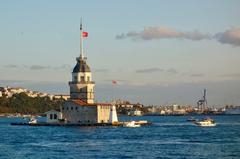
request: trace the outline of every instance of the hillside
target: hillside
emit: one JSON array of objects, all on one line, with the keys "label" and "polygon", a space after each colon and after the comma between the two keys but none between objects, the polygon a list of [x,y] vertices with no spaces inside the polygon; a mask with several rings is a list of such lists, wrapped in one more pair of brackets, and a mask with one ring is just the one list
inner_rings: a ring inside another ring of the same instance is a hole
[{"label": "hillside", "polygon": [[43,113],[49,110],[54,109],[59,109],[59,107],[64,101],[64,99],[55,99],[51,100],[48,96],[44,97],[30,97],[25,93],[18,93],[20,94],[15,94],[11,97],[8,98],[5,96],[0,97],[0,113],[13,113],[32,114],[36,114]]}]

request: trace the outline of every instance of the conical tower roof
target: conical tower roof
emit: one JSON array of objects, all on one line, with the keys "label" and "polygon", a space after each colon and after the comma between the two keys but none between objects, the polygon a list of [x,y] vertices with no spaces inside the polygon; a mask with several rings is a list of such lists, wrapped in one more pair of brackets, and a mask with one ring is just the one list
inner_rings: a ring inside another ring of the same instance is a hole
[{"label": "conical tower roof", "polygon": [[90,68],[86,62],[86,58],[79,57],[81,58],[77,58],[77,63],[73,69],[73,73],[84,72],[91,72]]}]

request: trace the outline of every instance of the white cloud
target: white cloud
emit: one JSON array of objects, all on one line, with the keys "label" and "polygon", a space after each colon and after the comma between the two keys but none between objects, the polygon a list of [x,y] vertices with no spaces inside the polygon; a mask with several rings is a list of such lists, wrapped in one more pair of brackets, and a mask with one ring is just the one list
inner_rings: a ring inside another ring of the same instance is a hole
[{"label": "white cloud", "polygon": [[64,64],[60,66],[53,66],[37,65],[19,65],[12,64],[8,65],[5,65],[4,67],[9,69],[13,69],[14,67],[14,69],[23,68],[32,70],[36,70],[51,69],[56,69],[54,70],[59,69],[71,69],[71,66],[66,64]]},{"label": "white cloud", "polygon": [[129,38],[136,40],[135,39],[149,40],[158,39],[167,39],[171,38],[180,39],[199,40],[207,39],[211,39],[211,36],[208,34],[204,34],[197,31],[188,32],[184,32],[178,31],[174,29],[166,27],[147,27],[142,31],[138,32],[136,31],[132,31],[125,34],[123,33],[119,35],[116,36],[116,39],[120,39]]},{"label": "white cloud", "polygon": [[134,72],[139,73],[152,73],[161,72],[173,74],[177,74],[179,72],[174,68],[164,69],[156,67],[154,67],[150,68],[138,69]]},{"label": "white cloud", "polygon": [[170,69],[166,70],[167,73],[176,74],[178,73],[176,69],[172,68],[168,68]]},{"label": "white cloud", "polygon": [[215,36],[216,39],[221,43],[226,44],[230,44],[236,46],[240,46],[240,28],[234,28],[230,29],[225,31],[226,32],[217,33]]},{"label": "white cloud", "polygon": [[33,65],[29,67],[31,70],[39,70],[51,68],[48,66],[37,65]]},{"label": "white cloud", "polygon": [[160,68],[154,68],[156,67],[152,68],[140,69],[136,70],[136,73],[147,73],[160,72],[164,71],[164,70]]},{"label": "white cloud", "polygon": [[139,31],[131,31],[125,34],[125,33],[119,34],[121,35],[116,35],[116,39],[124,39],[129,38],[133,40],[148,40],[167,39],[186,39],[196,41],[207,39],[208,40],[215,40],[223,44],[229,44],[235,46],[240,46],[240,27],[227,30],[223,32],[215,33],[217,34],[202,33],[198,31],[179,31],[175,29],[167,27],[147,27],[143,29],[145,30]]},{"label": "white cloud", "polygon": [[123,33],[119,35],[116,35],[116,39],[123,39],[125,36]]},{"label": "white cloud", "polygon": [[198,73],[194,73],[196,74],[190,74],[190,77],[204,77],[204,74]]},{"label": "white cloud", "polygon": [[227,74],[223,74],[219,76],[221,77],[225,77],[235,79],[240,79],[240,73],[229,73]]},{"label": "white cloud", "polygon": [[11,65],[5,65],[5,68],[17,68],[18,66],[14,64],[9,64]]},{"label": "white cloud", "polygon": [[94,69],[94,72],[103,73],[107,73],[111,71],[108,69],[103,69],[105,68],[101,69]]}]

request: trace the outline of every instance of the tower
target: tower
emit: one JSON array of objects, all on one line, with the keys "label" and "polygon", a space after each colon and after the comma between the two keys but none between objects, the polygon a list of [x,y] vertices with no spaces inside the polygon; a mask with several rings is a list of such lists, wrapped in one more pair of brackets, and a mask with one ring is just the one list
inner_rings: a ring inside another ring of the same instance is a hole
[{"label": "tower", "polygon": [[96,82],[92,81],[92,74],[90,68],[87,63],[87,58],[83,56],[83,38],[88,36],[88,33],[83,31],[82,25],[82,21],[81,20],[80,29],[80,56],[76,58],[77,63],[73,69],[72,74],[72,81],[69,82],[70,90],[70,99],[79,99],[87,103],[94,103],[94,89],[95,83]]}]

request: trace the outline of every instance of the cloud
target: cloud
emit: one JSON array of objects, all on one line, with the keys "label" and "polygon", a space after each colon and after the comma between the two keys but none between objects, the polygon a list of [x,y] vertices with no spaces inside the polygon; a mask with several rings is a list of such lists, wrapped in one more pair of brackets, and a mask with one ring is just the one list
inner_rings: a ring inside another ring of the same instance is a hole
[{"label": "cloud", "polygon": [[163,69],[157,67],[153,67],[153,68],[140,69],[136,70],[136,73],[148,73],[163,72],[173,74],[177,74],[178,72],[175,68]]},{"label": "cloud", "polygon": [[14,68],[18,69],[16,68],[23,68],[32,70],[36,70],[51,69],[56,69],[54,70],[59,69],[70,69],[71,67],[70,65],[64,64],[60,66],[53,66],[37,65],[21,65],[9,64],[11,65],[6,65],[3,67],[8,68],[12,68],[10,69]]},{"label": "cloud", "polygon": [[57,70],[64,69],[71,69],[72,67],[71,66],[67,64],[62,64],[64,65],[56,66],[51,66],[37,65],[25,66],[25,67],[30,69],[32,70],[36,70],[51,69]]},{"label": "cloud", "polygon": [[236,46],[240,46],[240,28],[234,28],[230,29],[225,31],[226,32],[217,33],[215,36],[216,39],[221,43],[226,44],[230,44]]},{"label": "cloud", "polygon": [[41,81],[23,80],[12,80],[10,79],[6,80],[2,80],[0,79],[1,86],[4,87],[8,86],[13,87],[20,87],[30,89],[30,90],[44,92],[52,94],[68,94],[69,89],[65,82],[53,81]]},{"label": "cloud", "polygon": [[200,33],[199,31],[195,31],[191,32],[185,32],[184,34],[184,38],[191,40],[196,40],[194,41],[201,40],[205,40],[203,39],[211,40],[212,38],[213,37],[209,34]]},{"label": "cloud", "polygon": [[240,73],[230,73],[228,74],[223,74],[219,76],[222,77],[226,77],[230,78],[239,79],[240,77]]},{"label": "cloud", "polygon": [[176,69],[172,68],[166,70],[167,73],[176,74],[178,73]]},{"label": "cloud", "polygon": [[148,73],[159,72],[163,72],[164,70],[160,68],[148,68],[146,69],[140,69],[136,70],[136,73]]},{"label": "cloud", "polygon": [[109,70],[107,69],[95,69],[94,72],[105,73],[109,72]]},{"label": "cloud", "polygon": [[3,66],[6,68],[17,68],[19,66],[12,64],[8,65]]},{"label": "cloud", "polygon": [[37,65],[33,65],[28,67],[32,70],[39,70],[51,68],[49,66],[45,66]]},{"label": "cloud", "polygon": [[211,39],[211,35],[207,34],[204,34],[197,31],[187,32],[178,31],[174,29],[166,27],[147,27],[142,31],[138,32],[136,31],[132,31],[125,34],[123,33],[119,35],[116,36],[116,39],[119,39],[130,38],[134,40],[140,39],[142,40],[146,40],[163,39],[184,39],[195,40]]},{"label": "cloud", "polygon": [[125,36],[122,32],[122,34],[118,35],[117,34],[115,38],[117,39],[121,39],[125,38]]},{"label": "cloud", "polygon": [[50,67],[49,65],[49,68],[58,69],[72,69],[72,66],[71,66],[67,64],[64,64],[60,66]]},{"label": "cloud", "polygon": [[198,73],[196,74],[190,74],[190,77],[203,77],[204,75],[205,74]]},{"label": "cloud", "polygon": [[206,33],[202,33],[198,31],[179,31],[175,29],[167,27],[163,27],[161,26],[159,27],[146,27],[141,31],[131,31],[127,33],[123,33],[115,36],[117,37],[114,37],[119,40],[120,39],[124,39],[129,38],[133,40],[150,40],[169,39],[186,39],[196,41],[205,40],[203,39],[211,40],[215,40],[220,43],[225,44],[229,44],[235,46],[240,46],[240,27],[232,28],[225,31],[213,34]]}]

